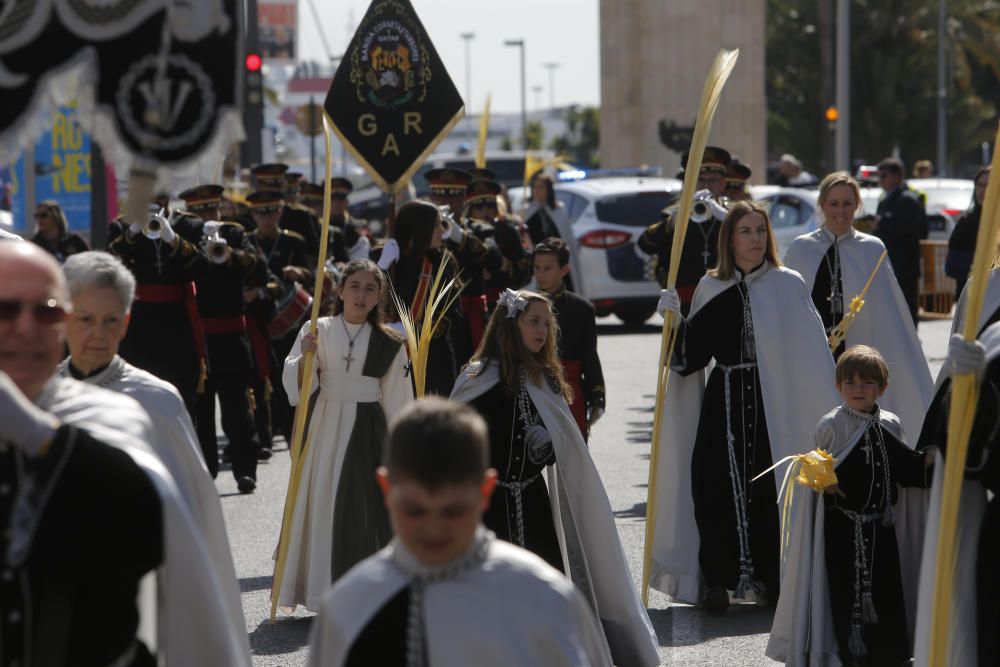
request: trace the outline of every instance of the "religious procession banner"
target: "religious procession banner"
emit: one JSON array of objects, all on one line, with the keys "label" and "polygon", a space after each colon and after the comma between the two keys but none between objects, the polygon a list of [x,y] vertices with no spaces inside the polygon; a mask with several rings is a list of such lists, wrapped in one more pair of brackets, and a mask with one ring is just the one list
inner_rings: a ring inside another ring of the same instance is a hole
[{"label": "religious procession banner", "polygon": [[331,83],[324,106],[338,137],[354,158],[383,190],[393,193],[405,185],[419,167],[464,115],[464,103],[409,0],[373,0],[362,20]]},{"label": "religious procession banner", "polygon": [[0,164],[12,162],[24,148],[32,147],[47,127],[39,123],[68,95],[79,100],[78,119],[117,166],[137,158],[149,169],[159,164],[177,165],[191,162],[206,150],[220,153],[242,137],[241,107],[243,4],[240,0],[201,0],[195,3],[166,0],[6,0],[0,3],[0,142]]}]

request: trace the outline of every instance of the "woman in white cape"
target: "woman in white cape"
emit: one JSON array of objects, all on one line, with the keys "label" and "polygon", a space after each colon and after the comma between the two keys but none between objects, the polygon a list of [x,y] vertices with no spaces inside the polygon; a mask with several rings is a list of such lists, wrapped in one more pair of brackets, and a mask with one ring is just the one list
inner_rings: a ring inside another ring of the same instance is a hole
[{"label": "woman in white cape", "polygon": [[569,576],[596,613],[616,665],[631,667],[659,665],[655,633],[637,595],[614,522],[610,501],[565,399],[567,391],[554,345],[557,328],[548,297],[533,292],[508,290],[503,293],[473,360],[460,374],[451,397],[474,406],[485,418],[490,430],[490,465],[498,469],[499,481],[484,523],[500,537],[532,550]]},{"label": "woman in white cape", "polygon": [[318,319],[316,336],[309,335],[309,323],[304,325],[284,365],[283,380],[291,402],[297,405],[304,371],[304,350],[315,351],[312,386],[314,395],[303,456],[307,456],[292,518],[286,567],[278,600],[283,609],[301,604],[311,611],[319,611],[325,591],[350,567],[385,546],[391,538],[388,519],[375,479],[386,431],[386,415],[394,414],[413,399],[404,346],[396,334],[383,325],[383,310],[386,287],[384,275],[371,260],[357,259],[346,265],[333,307],[333,315]]},{"label": "woman in white cape", "polygon": [[[731,208],[719,233],[719,266],[699,281],[688,317],[680,322],[672,372],[666,394],[658,469],[651,585],[677,601],[702,604],[709,612],[722,613],[729,607],[729,590],[738,599],[775,603],[779,580],[777,481],[773,473],[755,482],[750,481],[778,460],[808,448],[818,419],[840,402],[835,390],[834,366],[820,319],[799,274],[781,266],[766,209],[741,201]],[[680,314],[680,301],[675,290],[663,290],[660,307]],[[712,360],[715,364],[706,383],[704,370]]]}]

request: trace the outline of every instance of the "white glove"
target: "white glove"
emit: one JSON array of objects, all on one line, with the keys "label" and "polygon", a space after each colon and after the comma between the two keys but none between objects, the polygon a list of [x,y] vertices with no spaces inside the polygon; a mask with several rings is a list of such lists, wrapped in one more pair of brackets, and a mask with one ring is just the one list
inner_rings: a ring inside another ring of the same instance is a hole
[{"label": "white glove", "polygon": [[525,441],[529,460],[536,465],[544,464],[551,456],[553,448],[551,436],[544,426],[536,424],[530,427],[525,434]]},{"label": "white glove", "polygon": [[679,315],[681,314],[681,302],[677,291],[672,289],[662,289],[657,306],[657,312],[663,317],[667,311],[671,311]]},{"label": "white glove", "polygon": [[449,222],[448,237],[452,242],[458,244],[463,240],[464,232],[461,226],[456,221],[452,220]]},{"label": "white glove", "polygon": [[18,388],[6,373],[0,371],[0,440],[10,442],[30,456],[35,456],[43,450],[44,445],[52,440],[60,424],[57,418],[34,405]]},{"label": "white glove", "polygon": [[381,256],[378,262],[378,267],[384,271],[385,271],[394,263],[399,259],[400,253],[399,245],[395,239],[390,238],[383,247]]},{"label": "white glove", "polygon": [[977,340],[967,341],[961,334],[955,333],[951,337],[947,354],[944,365],[950,375],[967,374],[974,373],[978,375],[985,369],[985,346]]},{"label": "white glove", "polygon": [[714,199],[706,199],[705,202],[709,208],[713,216],[716,220],[723,221],[728,213],[727,209]]},{"label": "white glove", "polygon": [[714,197],[709,189],[703,189],[696,192],[693,197],[693,201],[701,201],[710,200]]},{"label": "white glove", "polygon": [[164,218],[161,218],[161,224],[160,237],[168,246],[174,246],[177,236],[172,227],[168,219]]},{"label": "white glove", "polygon": [[221,227],[221,223],[214,221],[207,221],[203,223],[202,229],[202,233],[204,237],[212,237],[218,235],[220,231]]},{"label": "white glove", "polygon": [[137,223],[133,222],[129,226],[127,231],[129,238],[133,238],[137,236],[142,233],[142,228]]}]

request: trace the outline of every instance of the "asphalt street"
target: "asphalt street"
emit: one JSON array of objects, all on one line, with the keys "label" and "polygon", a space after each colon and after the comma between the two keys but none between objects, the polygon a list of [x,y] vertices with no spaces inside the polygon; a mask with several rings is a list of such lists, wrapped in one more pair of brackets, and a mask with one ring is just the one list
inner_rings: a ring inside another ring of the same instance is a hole
[{"label": "asphalt street", "polygon": [[[661,319],[657,315],[641,330],[626,331],[613,316],[599,321],[599,349],[607,384],[608,412],[596,426],[591,439],[591,451],[606,487],[637,588],[640,581],[647,487],[647,476]],[[268,622],[271,576],[289,470],[289,458],[284,448],[259,468],[257,493],[240,497],[229,471],[220,472],[218,482],[240,585],[254,665],[292,667],[307,664],[311,612],[300,609],[291,615],[279,612],[276,624]],[[774,665],[763,653],[772,617],[767,609],[742,605],[721,617],[709,617],[698,608],[670,603],[654,590],[650,596],[650,614],[659,642],[663,665],[724,665],[728,667]],[[946,351],[950,320],[922,321],[918,332],[932,372],[935,376]]]}]

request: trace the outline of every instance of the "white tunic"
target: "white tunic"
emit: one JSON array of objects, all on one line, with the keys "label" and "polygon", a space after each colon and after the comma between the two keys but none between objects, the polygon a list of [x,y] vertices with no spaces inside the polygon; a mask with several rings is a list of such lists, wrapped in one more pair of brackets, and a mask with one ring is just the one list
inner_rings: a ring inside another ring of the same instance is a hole
[{"label": "white tunic", "polygon": [[[172,477],[182,498],[199,528],[210,553],[215,572],[225,593],[225,600],[235,627],[245,627],[238,583],[218,492],[204,462],[193,424],[181,397],[173,385],[128,363],[117,354],[106,369],[87,378],[83,382],[134,398],[148,415],[152,425],[151,436],[147,443]],[[59,365],[59,373],[64,377],[70,377],[68,358]]]},{"label": "white tunic", "polygon": [[[933,381],[906,303],[888,259],[875,275],[865,299],[867,303],[855,319],[846,336],[846,347],[862,344],[874,347],[882,354],[890,370],[890,383],[885,395],[878,401],[883,408],[898,415],[902,420],[904,431],[916,437],[920,431],[926,411],[933,397]],[[851,300],[860,293],[886,246],[876,237],[852,230],[838,241],[845,312],[849,310]],[[796,238],[787,251],[784,260],[785,266],[800,273],[810,294],[820,265],[832,242],[832,234],[824,228]]]},{"label": "white tunic", "polygon": [[[315,359],[312,389],[319,392],[308,427],[306,457],[289,535],[288,554],[279,597],[279,605],[290,609],[300,604],[313,611],[318,611],[324,594],[331,585],[332,530],[335,500],[345,453],[355,424],[358,402],[379,401],[388,418],[397,413],[413,398],[411,383],[406,371],[406,347],[401,346],[386,375],[381,378],[369,378],[362,375],[371,335],[371,325],[365,324],[360,332],[358,325],[346,324],[353,337],[356,333],[349,371],[347,367],[348,339],[342,317],[338,316],[319,318],[317,333],[318,348]],[[302,328],[285,362],[283,380],[291,405],[297,405],[299,398],[298,372],[303,359],[300,340],[310,327],[307,322]]]},{"label": "white tunic", "polygon": [[[492,667],[609,667],[612,663],[591,610],[569,580],[532,553],[500,540],[492,539],[484,562],[450,579],[428,584],[423,596],[426,651],[429,665]],[[386,548],[361,563],[333,586],[323,603],[319,616],[313,622],[309,665],[316,667],[338,667],[343,664],[354,642],[381,608],[410,582],[412,575],[430,573],[396,540]]]},{"label": "white tunic", "polygon": [[143,637],[165,667],[217,667],[221,665],[247,667],[251,664],[245,626],[234,621],[228,601],[228,590],[213,567],[205,567],[213,561],[198,525],[179,493],[172,477],[148,444],[154,440],[149,417],[136,401],[124,395],[56,375],[46,385],[35,403],[65,423],[85,429],[104,442],[128,453],[153,481],[162,501],[164,534],[164,561],[157,573],[157,600],[140,599],[140,624],[146,626],[152,615],[155,626],[155,643]]}]

